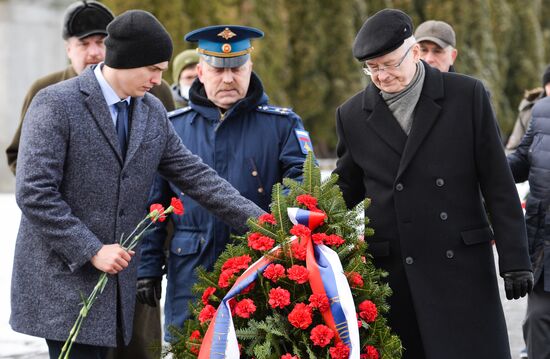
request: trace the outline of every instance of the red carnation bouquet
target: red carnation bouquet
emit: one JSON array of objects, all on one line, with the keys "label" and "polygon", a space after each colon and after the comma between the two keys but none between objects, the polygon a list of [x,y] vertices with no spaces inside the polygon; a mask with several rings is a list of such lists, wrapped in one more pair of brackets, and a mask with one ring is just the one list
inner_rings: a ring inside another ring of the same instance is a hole
[{"label": "red carnation bouquet", "polygon": [[[401,358],[402,349],[399,338],[391,332],[384,316],[389,310],[386,300],[391,291],[387,284],[382,282],[385,273],[375,268],[368,253],[364,236],[373,235],[363,211],[370,204],[367,199],[352,210],[348,210],[338,187],[336,174],[322,183],[319,169],[310,154],[305,163],[302,183],[287,179],[283,182],[288,190],[284,191],[280,183],[274,186],[270,213],[249,221],[250,232],[243,236],[235,238],[233,244],[228,245],[210,272],[200,268],[198,272],[199,282],[193,287],[198,299],[193,305],[194,319],[188,320],[183,328],[172,328],[176,339],[165,352],[176,358],[206,358],[212,353],[219,353],[220,338],[228,333],[226,342],[233,345],[233,349],[223,349],[227,358],[286,359],[324,358],[341,359],[353,357],[364,359]],[[348,288],[349,298],[330,296],[315,284],[323,268],[319,251],[321,247],[332,253],[340,272],[332,273],[341,280],[332,281],[335,286]],[[349,331],[340,329],[347,324],[338,321],[335,309],[341,303],[343,308],[346,300]],[[308,213],[309,222],[299,223],[288,215],[292,212]],[[352,346],[350,338],[354,332],[357,338]],[[349,320],[350,311],[354,317]]]},{"label": "red carnation bouquet", "polygon": [[[151,204],[149,213],[138,224],[131,233],[127,236],[122,235],[119,243],[122,248],[127,251],[133,250],[142,238],[143,234],[148,230],[151,225],[157,221],[161,222],[165,220],[167,214],[173,213],[177,215],[183,215],[184,211],[182,202],[177,198],[172,198],[170,206],[166,209],[160,204]],[[59,356],[59,359],[68,359],[73,344],[76,340],[83,322],[98,296],[102,293],[108,281],[109,277],[108,273],[101,273],[98,281],[92,292],[86,298],[81,294],[83,300],[82,307],[65,343]]]}]

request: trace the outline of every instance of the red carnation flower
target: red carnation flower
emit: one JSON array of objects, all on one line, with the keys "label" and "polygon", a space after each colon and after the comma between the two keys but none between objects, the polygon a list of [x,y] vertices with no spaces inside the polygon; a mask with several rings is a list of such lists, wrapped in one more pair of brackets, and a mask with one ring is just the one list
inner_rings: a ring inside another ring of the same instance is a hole
[{"label": "red carnation flower", "polygon": [[334,331],[328,327],[324,325],[318,325],[312,329],[311,332],[310,339],[313,341],[314,345],[321,346],[319,347],[324,347],[329,344],[334,336]]},{"label": "red carnation flower", "polygon": [[200,343],[202,342],[202,338],[200,333],[198,330],[194,330],[189,338],[190,343],[189,348],[190,351],[195,354],[198,355],[200,351]]},{"label": "red carnation flower", "polygon": [[365,348],[366,352],[366,353],[360,355],[360,359],[379,359],[379,354],[376,348],[370,345],[369,345]]},{"label": "red carnation flower", "polygon": [[190,338],[188,339],[193,340],[201,339],[202,338],[200,332],[198,330],[194,330],[191,334]]},{"label": "red carnation flower", "polygon": [[368,323],[374,322],[376,319],[378,312],[377,313],[377,308],[375,304],[369,300],[366,300],[361,303],[358,305],[360,311],[359,316]]},{"label": "red carnation flower", "polygon": [[359,273],[355,272],[349,272],[347,276],[350,283],[352,287],[363,287],[364,283],[362,276]]},{"label": "red carnation flower", "polygon": [[290,233],[297,236],[301,238],[309,238],[309,237],[311,234],[311,230],[307,227],[298,223],[291,228]]},{"label": "red carnation flower", "polygon": [[199,321],[202,323],[209,321],[213,318],[216,312],[216,310],[212,305],[208,304],[201,310],[201,311],[199,315]]},{"label": "red carnation flower", "polygon": [[313,294],[309,297],[310,307],[315,308],[316,308],[322,313],[328,310],[330,306],[330,304],[328,298],[325,294]]},{"label": "red carnation flower", "polygon": [[287,353],[283,355],[282,354],[281,359],[301,359],[297,356],[293,355],[289,353]]},{"label": "red carnation flower", "polygon": [[223,265],[221,269],[223,270],[221,271],[228,269],[233,269],[235,273],[236,272],[242,269],[247,269],[251,261],[251,257],[248,255],[244,255],[242,256],[229,258]]},{"label": "red carnation flower", "polygon": [[328,236],[324,233],[313,233],[311,237],[314,243],[320,245],[320,244],[324,244],[326,239]]},{"label": "red carnation flower", "polygon": [[296,197],[296,201],[301,204],[305,206],[310,210],[317,209],[318,202],[316,198],[312,196],[307,194],[303,194]]},{"label": "red carnation flower", "polygon": [[150,217],[153,222],[154,222],[158,219],[159,222],[163,222],[166,218],[164,214],[164,208],[161,204],[155,203],[150,206]]},{"label": "red carnation flower", "polygon": [[261,235],[260,233],[253,233],[248,236],[248,246],[253,249],[255,250],[266,251],[272,249],[275,242],[275,240],[269,237]]},{"label": "red carnation flower", "polygon": [[305,261],[306,257],[307,249],[305,245],[305,244],[300,243],[300,240],[296,240],[291,244],[291,248],[292,256],[295,258],[299,260]]},{"label": "red carnation flower", "polygon": [[326,237],[328,238],[325,239],[325,243],[326,245],[335,246],[339,246],[341,245],[346,241],[341,237],[337,235],[333,234]]},{"label": "red carnation flower", "polygon": [[276,282],[281,278],[285,277],[285,268],[280,264],[271,264],[263,271],[263,276],[269,279],[274,282]]},{"label": "red carnation flower", "polygon": [[275,218],[272,214],[266,213],[265,213],[258,218],[258,223],[261,225],[265,223],[268,223],[272,225],[276,225],[277,223]]},{"label": "red carnation flower", "polygon": [[256,307],[252,299],[243,299],[236,304],[235,311],[236,315],[242,318],[250,318],[250,315],[254,313],[256,311]]},{"label": "red carnation flower", "polygon": [[348,359],[350,351],[349,347],[342,342],[338,342],[335,346],[329,349],[330,355],[332,359]]},{"label": "red carnation flower", "polygon": [[222,288],[226,288],[230,286],[230,282],[234,277],[234,273],[235,273],[233,269],[222,270],[218,279],[218,286]]},{"label": "red carnation flower", "polygon": [[288,317],[289,322],[296,328],[305,329],[312,323],[312,310],[306,304],[302,303],[298,303],[289,314]]},{"label": "red carnation flower", "polygon": [[173,213],[177,215],[183,215],[184,213],[184,208],[182,203],[180,199],[175,197],[172,197],[170,206],[171,205],[173,208]]},{"label": "red carnation flower", "polygon": [[290,292],[287,290],[280,287],[278,287],[270,290],[269,295],[269,303],[272,308],[276,308],[278,307],[282,309],[290,304]]},{"label": "red carnation flower", "polygon": [[288,278],[292,280],[297,282],[298,284],[302,284],[307,282],[309,277],[309,272],[306,267],[299,265],[293,265],[291,268],[287,269]]},{"label": "red carnation flower", "polygon": [[216,290],[216,288],[214,287],[209,287],[203,292],[202,297],[202,301],[204,305],[210,304],[209,303],[208,301],[210,296],[213,295]]}]

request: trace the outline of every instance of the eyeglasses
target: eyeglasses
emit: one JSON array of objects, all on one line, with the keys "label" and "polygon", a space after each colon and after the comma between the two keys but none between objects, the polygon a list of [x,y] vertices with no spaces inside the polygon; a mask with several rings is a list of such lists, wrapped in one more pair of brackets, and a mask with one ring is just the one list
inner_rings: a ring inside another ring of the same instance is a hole
[{"label": "eyeglasses", "polygon": [[381,66],[374,67],[370,67],[366,63],[366,61],[363,65],[363,71],[365,74],[370,76],[377,75],[379,72],[384,71],[388,72],[397,71],[402,64],[403,62],[414,45],[413,43],[413,45],[409,47],[403,56],[397,64],[393,65],[389,65],[380,67]]}]

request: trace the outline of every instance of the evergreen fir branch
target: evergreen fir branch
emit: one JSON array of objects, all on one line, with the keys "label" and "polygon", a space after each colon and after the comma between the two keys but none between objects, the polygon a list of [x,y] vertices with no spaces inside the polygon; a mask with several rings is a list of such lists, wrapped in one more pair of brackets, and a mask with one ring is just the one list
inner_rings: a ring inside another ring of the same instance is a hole
[{"label": "evergreen fir branch", "polygon": [[287,208],[285,198],[281,184],[277,184],[273,186],[272,196],[272,200],[273,200],[271,208],[272,212],[276,219],[278,230],[279,232],[287,233],[288,228],[290,228],[290,220],[288,219]]},{"label": "evergreen fir branch", "polygon": [[270,343],[267,339],[265,342],[261,344],[254,347],[254,354],[256,359],[268,359],[271,353],[271,345]]},{"label": "evergreen fir branch", "polygon": [[274,233],[267,228],[257,223],[258,222],[252,219],[248,219],[247,224],[248,225],[251,232],[257,232],[262,234],[273,239],[277,239],[278,238],[277,234]]},{"label": "evergreen fir branch", "polygon": [[303,168],[303,180],[302,184],[304,188],[308,193],[312,194],[314,190],[315,186],[319,186],[320,184],[321,175],[319,167],[315,163],[314,157],[312,153],[313,152],[309,152],[304,163]]}]

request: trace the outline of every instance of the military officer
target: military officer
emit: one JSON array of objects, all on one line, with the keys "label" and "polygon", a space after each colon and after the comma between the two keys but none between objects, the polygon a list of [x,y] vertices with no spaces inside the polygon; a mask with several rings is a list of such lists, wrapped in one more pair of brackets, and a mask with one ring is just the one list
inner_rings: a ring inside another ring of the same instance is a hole
[{"label": "military officer", "polygon": [[[269,210],[272,186],[286,177],[299,179],[306,154],[312,149],[308,133],[304,129],[300,117],[291,110],[270,105],[259,78],[252,70],[253,65],[250,54],[253,50],[250,39],[263,37],[263,33],[258,29],[241,26],[222,25],[203,28],[188,33],[184,39],[191,42],[197,42],[200,59],[197,69],[198,75],[190,90],[190,106],[172,112],[169,116],[177,132],[188,149],[198,155],[222,177],[229,181],[243,195],[265,210]],[[180,327],[189,316],[188,302],[194,299],[191,288],[195,280],[194,271],[197,266],[211,267],[228,242],[231,229],[172,184],[159,177],[156,181],[151,202],[163,202],[177,194],[184,203],[186,214],[180,218],[173,218],[175,233],[171,244],[167,270],[168,285],[165,306],[165,328],[174,325]],[[143,240],[142,257],[138,275],[138,300],[155,305],[155,296],[159,299],[163,260],[162,244],[166,234],[164,222]],[[173,338],[167,329],[165,339],[169,341]]]}]

